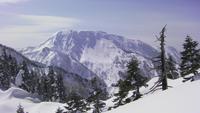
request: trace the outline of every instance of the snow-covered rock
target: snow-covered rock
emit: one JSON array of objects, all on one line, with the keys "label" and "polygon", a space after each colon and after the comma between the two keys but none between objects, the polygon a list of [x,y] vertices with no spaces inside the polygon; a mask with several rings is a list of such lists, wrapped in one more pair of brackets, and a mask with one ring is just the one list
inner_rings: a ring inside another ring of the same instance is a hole
[{"label": "snow-covered rock", "polygon": [[[149,45],[141,41],[137,40],[127,39],[121,36],[110,34],[100,31],[74,31],[61,31],[56,33],[45,42],[40,45],[36,47],[26,48],[21,51],[22,55],[23,54],[32,60],[36,61],[41,62],[48,65],[54,65],[63,68],[63,69],[77,74],[88,79],[92,78],[96,75],[105,81],[108,87],[112,84],[117,82],[120,78],[120,76],[123,76],[126,69],[127,62],[134,56],[137,57],[140,62],[140,67],[144,74],[146,76],[150,78],[157,75],[156,71],[150,71],[154,66],[151,59],[154,57],[158,56],[158,51]],[[169,49],[169,50],[174,57],[173,49]],[[175,58],[178,59],[178,55],[175,54]]]}]

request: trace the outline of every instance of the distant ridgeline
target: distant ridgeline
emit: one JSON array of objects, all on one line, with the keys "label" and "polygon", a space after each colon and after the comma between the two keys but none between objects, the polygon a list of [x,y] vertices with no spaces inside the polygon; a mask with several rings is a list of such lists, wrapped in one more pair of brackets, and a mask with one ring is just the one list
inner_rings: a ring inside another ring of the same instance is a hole
[{"label": "distant ridgeline", "polygon": [[[40,98],[41,100],[46,101],[52,101],[65,102],[69,97],[70,99],[70,94],[75,93],[81,96],[85,97],[89,96],[89,94],[92,90],[94,85],[93,84],[92,80],[87,80],[76,74],[70,73],[63,70],[57,67],[49,66],[36,62],[30,60],[25,57],[13,49],[0,44],[0,89],[5,90],[13,86],[16,86],[21,88],[31,93],[37,94]],[[102,87],[104,87],[105,86],[103,82],[97,81],[99,83],[95,83]]]}]

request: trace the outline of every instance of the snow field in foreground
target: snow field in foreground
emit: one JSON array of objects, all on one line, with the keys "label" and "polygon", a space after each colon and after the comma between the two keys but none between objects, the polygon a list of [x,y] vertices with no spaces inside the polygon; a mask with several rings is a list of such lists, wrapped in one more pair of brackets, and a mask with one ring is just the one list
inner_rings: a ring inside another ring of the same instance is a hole
[{"label": "snow field in foreground", "polygon": [[[175,80],[178,84],[182,84],[175,86],[175,87],[165,91],[153,94],[150,94],[137,101],[127,104],[111,111],[105,112],[108,113],[200,113],[199,103],[200,101],[199,94],[200,96],[200,81],[191,82],[181,83],[180,80]],[[175,83],[174,81],[173,85]]]}]

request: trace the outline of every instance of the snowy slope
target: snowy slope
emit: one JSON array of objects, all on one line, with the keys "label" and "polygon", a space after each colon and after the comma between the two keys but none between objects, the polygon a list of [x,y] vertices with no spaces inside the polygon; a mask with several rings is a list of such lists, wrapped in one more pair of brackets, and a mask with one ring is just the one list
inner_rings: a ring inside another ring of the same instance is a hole
[{"label": "snowy slope", "polygon": [[[144,74],[146,76],[150,78],[157,75],[155,71],[149,71],[155,66],[150,59],[158,55],[158,51],[149,45],[139,40],[135,40],[127,39],[121,36],[110,34],[100,31],[74,31],[61,31],[56,33],[45,42],[40,45],[36,47],[30,47],[24,49],[20,52],[32,60],[36,61],[41,62],[48,65],[55,65],[60,67],[66,70],[71,72],[76,73],[88,79],[92,78],[96,75],[100,77],[100,78],[104,80],[108,87],[112,84],[117,82],[121,76],[123,76],[126,69],[127,62],[134,56],[137,57],[140,62],[140,67]],[[173,52],[170,54],[174,57]]]},{"label": "snowy slope", "polygon": [[39,102],[41,101],[37,99],[36,96],[34,96],[23,90],[15,87],[13,87],[5,91],[0,90],[0,112],[3,113],[16,113],[17,108],[19,105],[20,103],[24,108],[25,112],[32,113],[55,113],[55,112],[58,107],[62,107],[63,105],[59,103],[47,102]]},{"label": "snowy slope", "polygon": [[[107,112],[105,113],[134,113],[132,112],[139,113],[198,113],[200,112],[199,105],[200,100],[199,97],[200,93],[199,88],[200,84],[200,80],[194,81],[195,82],[191,82],[181,83],[182,79],[179,79],[175,80],[170,80],[168,84],[174,87],[164,91],[159,91],[155,93],[151,94],[149,94],[138,100],[125,105]],[[30,94],[23,90],[18,88],[13,87],[5,91],[0,90],[0,112],[3,113],[12,113],[16,112],[17,107],[20,103],[23,106],[25,111],[31,113],[55,113],[56,109],[63,106],[63,104],[50,102],[39,102],[41,101],[36,98],[38,97],[31,94]],[[147,84],[152,85],[157,79],[158,78],[154,78]],[[147,89],[142,90],[146,92]]]},{"label": "snowy slope", "polygon": [[200,85],[200,81],[190,82],[184,83],[184,84],[180,82],[180,79],[179,79],[172,81],[172,84],[168,84],[174,86],[175,87],[162,92],[161,91],[156,93],[145,96],[139,100],[130,103],[113,110],[106,112],[107,113],[152,113],[200,113],[199,105],[200,99],[199,97],[200,93],[200,89],[199,91]]}]

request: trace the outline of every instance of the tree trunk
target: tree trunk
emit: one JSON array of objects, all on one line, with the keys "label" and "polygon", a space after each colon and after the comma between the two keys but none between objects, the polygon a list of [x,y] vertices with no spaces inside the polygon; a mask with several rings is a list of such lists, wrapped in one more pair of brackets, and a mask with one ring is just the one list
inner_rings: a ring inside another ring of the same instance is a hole
[{"label": "tree trunk", "polygon": [[165,51],[164,44],[165,46],[165,37],[164,32],[165,34],[165,29],[166,25],[162,30],[161,33],[160,42],[161,40],[160,46],[161,44],[161,74],[162,86],[162,90],[166,90],[168,88],[167,85],[168,87],[167,82],[166,70],[166,66],[165,63],[166,65]]}]

